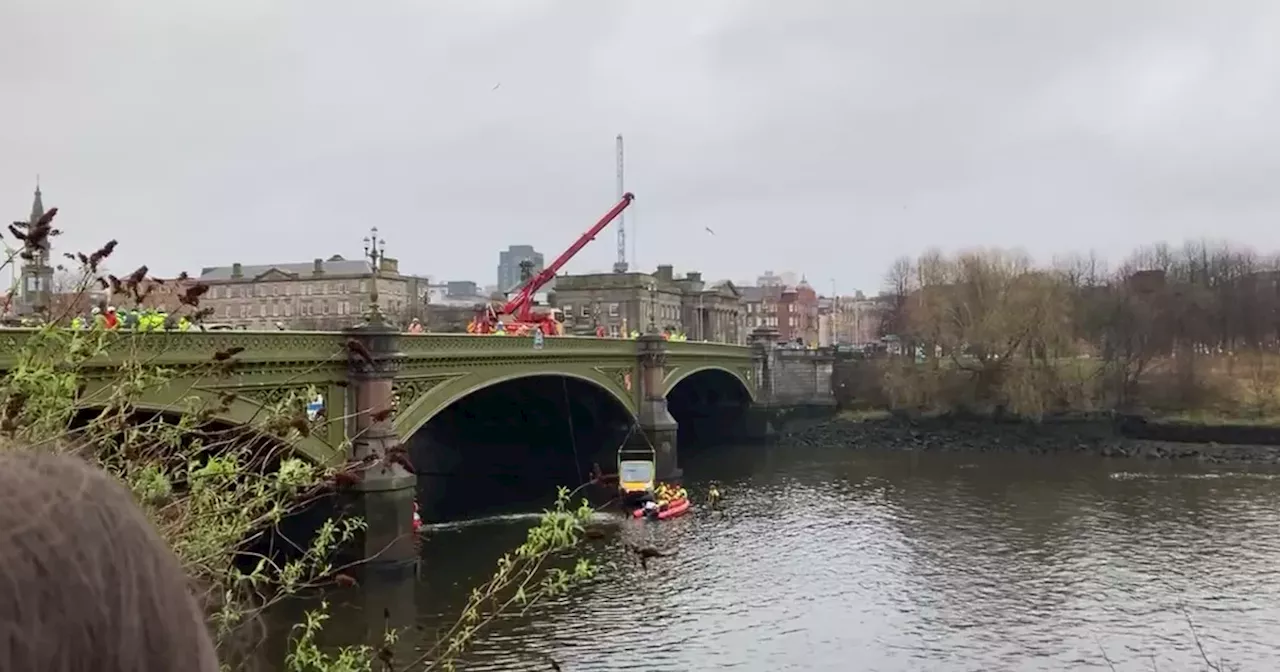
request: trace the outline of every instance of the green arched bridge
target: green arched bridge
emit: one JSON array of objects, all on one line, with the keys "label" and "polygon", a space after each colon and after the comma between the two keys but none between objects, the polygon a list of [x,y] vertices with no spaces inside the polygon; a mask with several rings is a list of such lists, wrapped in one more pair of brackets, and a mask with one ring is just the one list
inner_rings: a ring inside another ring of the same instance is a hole
[{"label": "green arched bridge", "polygon": [[[408,335],[374,324],[339,333],[283,331],[251,332],[107,333],[103,350],[84,362],[82,403],[90,407],[120,381],[120,368],[139,364],[162,367],[169,372],[136,401],[144,410],[183,412],[193,398],[221,410],[218,419],[230,424],[252,424],[285,400],[307,400],[324,411],[311,432],[294,445],[302,453],[327,465],[352,459],[362,470],[352,489],[366,524],[361,552],[367,562],[396,567],[411,567],[419,557],[412,541],[414,505],[420,504],[424,520],[444,518],[469,495],[509,494],[537,480],[535,470],[565,469],[553,476],[561,485],[582,478],[583,470],[635,450],[651,451],[658,480],[680,478],[676,440],[749,436],[768,432],[775,411],[797,407],[835,405],[831,389],[831,358],[823,353],[779,348],[776,331],[756,331],[751,346],[666,341],[653,334],[634,340],[565,337],[547,338],[539,346],[530,338],[443,334]],[[41,351],[39,331],[3,328],[0,332],[0,375],[20,374],[25,355]],[[390,457],[395,444],[408,448],[411,470]],[[475,485],[475,477],[490,479],[487,486]],[[44,349],[65,357],[65,349]]]},{"label": "green arched bridge", "polygon": [[[770,367],[774,346],[740,346],[710,343],[568,337],[546,338],[539,349],[531,338],[483,336],[464,334],[402,334],[387,332],[379,345],[383,368],[393,379],[393,432],[405,442],[450,405],[505,382],[539,376],[581,381],[612,399],[641,425],[654,400],[663,399],[682,382],[714,378],[737,387],[741,398],[759,406],[830,404],[829,382],[812,366],[787,379],[777,361]],[[106,353],[91,360],[86,377],[104,386],[123,362],[139,362],[166,367],[174,372],[172,384],[148,391],[141,403],[149,410],[179,410],[181,401],[195,396],[213,400],[235,395],[220,421],[249,424],[263,409],[291,394],[317,392],[328,420],[322,430],[301,441],[298,449],[324,463],[343,458],[342,449],[352,432],[352,422],[333,421],[358,415],[355,388],[360,375],[352,361],[351,333],[276,331],[267,332],[223,331],[219,332],[115,333]],[[11,371],[34,330],[0,329],[0,373]],[[216,375],[209,372],[216,353],[234,353],[235,365]]]}]

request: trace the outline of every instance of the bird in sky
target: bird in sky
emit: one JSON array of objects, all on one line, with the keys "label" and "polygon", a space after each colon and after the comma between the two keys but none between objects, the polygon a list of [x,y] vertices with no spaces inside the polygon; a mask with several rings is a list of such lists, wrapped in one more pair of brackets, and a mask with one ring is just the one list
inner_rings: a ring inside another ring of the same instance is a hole
[{"label": "bird in sky", "polygon": [[709,227],[704,227],[705,231],[714,236],[717,234]]},{"label": "bird in sky", "polygon": [[492,87],[491,91],[495,91],[501,86],[501,82],[498,82]]}]

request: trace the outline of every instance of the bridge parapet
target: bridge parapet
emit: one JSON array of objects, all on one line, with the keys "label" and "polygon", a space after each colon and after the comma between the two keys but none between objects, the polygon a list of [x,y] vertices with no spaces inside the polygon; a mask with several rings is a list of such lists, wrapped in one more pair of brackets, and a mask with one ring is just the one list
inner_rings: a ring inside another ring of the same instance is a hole
[{"label": "bridge parapet", "polygon": [[668,343],[667,347],[670,357],[686,358],[737,359],[735,360],[750,361],[754,355],[752,347],[731,344],[708,342],[677,341]]},{"label": "bridge parapet", "polygon": [[[344,335],[331,332],[270,331],[156,332],[109,331],[104,352],[90,362],[108,367],[130,359],[142,358],[149,363],[166,366],[188,364],[195,365],[209,362],[215,353],[240,349],[234,357],[242,363],[322,362],[331,360],[336,364],[345,366]],[[19,353],[37,333],[38,329],[2,329],[0,333],[0,371],[11,370]]]},{"label": "bridge parapet", "polygon": [[[534,350],[534,338],[530,337],[459,334],[401,334],[399,338],[401,352],[408,356],[427,355],[446,355],[459,352],[471,353],[478,352],[529,352]],[[539,352],[556,354],[563,353],[591,353],[604,352],[633,354],[637,352],[636,342],[631,340],[573,336],[546,337]]]}]

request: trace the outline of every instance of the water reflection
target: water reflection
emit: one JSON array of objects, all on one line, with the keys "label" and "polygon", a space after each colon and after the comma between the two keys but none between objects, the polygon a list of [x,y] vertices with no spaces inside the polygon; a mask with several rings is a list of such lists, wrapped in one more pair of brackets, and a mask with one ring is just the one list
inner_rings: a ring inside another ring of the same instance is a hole
[{"label": "water reflection", "polygon": [[[465,670],[544,670],[541,656],[551,652],[566,670],[1026,670],[1107,669],[1100,646],[1119,670],[1203,668],[1182,609],[1193,615],[1205,648],[1246,669],[1271,669],[1280,655],[1268,635],[1280,629],[1280,591],[1274,578],[1280,555],[1280,483],[1274,470],[1201,470],[1193,466],[1080,458],[849,453],[774,446],[689,456],[684,466],[695,499],[714,478],[726,494],[722,512],[707,511],[659,524],[614,519],[611,534],[586,546],[585,553],[602,567],[600,579],[564,598],[501,621],[477,644]],[[497,556],[520,543],[531,519],[433,528],[423,542],[428,566],[413,596],[422,638],[452,622],[471,588],[487,579]],[[643,541],[680,552],[643,570],[621,549],[625,541]],[[367,609],[341,609],[347,637],[366,631]]]}]

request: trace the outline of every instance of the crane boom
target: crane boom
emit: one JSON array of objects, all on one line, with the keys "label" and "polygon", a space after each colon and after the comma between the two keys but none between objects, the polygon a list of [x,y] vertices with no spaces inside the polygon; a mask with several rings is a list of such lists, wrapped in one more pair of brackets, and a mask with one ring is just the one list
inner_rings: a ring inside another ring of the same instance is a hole
[{"label": "crane boom", "polygon": [[520,322],[528,322],[532,320],[531,312],[535,293],[553,279],[562,267],[567,263],[630,205],[635,196],[628,192],[623,195],[617,204],[596,223],[583,234],[567,249],[549,265],[528,280],[502,309],[502,314],[515,315]]}]

